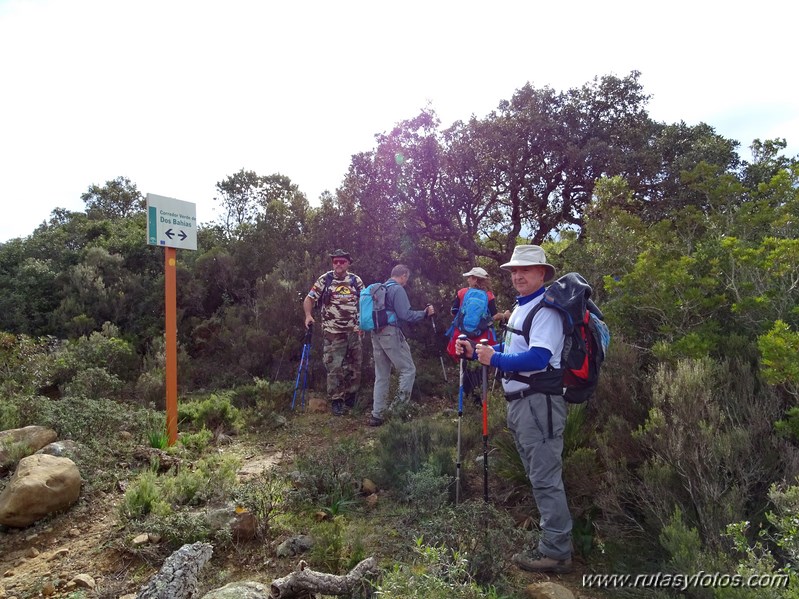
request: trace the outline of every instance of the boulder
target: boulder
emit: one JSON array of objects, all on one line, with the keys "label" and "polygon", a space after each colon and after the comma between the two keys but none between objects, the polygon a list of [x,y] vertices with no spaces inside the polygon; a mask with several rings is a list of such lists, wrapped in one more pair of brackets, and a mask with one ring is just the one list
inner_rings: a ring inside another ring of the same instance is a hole
[{"label": "boulder", "polygon": [[76,502],[80,495],[81,485],[80,473],[75,463],[68,458],[52,456],[47,454],[36,454],[22,459],[19,463],[16,471],[0,495],[0,524],[11,527],[23,528],[51,514],[66,510]]},{"label": "boulder", "polygon": [[257,582],[250,581],[248,582],[236,582],[228,584],[218,589],[213,590],[202,596],[202,599],[270,599],[270,588]]},{"label": "boulder", "polygon": [[57,440],[57,434],[54,430],[40,426],[28,426],[21,428],[8,430],[0,432],[0,470],[10,465],[12,457],[9,447],[13,445],[23,445],[29,447],[28,455],[32,454],[38,450]]}]

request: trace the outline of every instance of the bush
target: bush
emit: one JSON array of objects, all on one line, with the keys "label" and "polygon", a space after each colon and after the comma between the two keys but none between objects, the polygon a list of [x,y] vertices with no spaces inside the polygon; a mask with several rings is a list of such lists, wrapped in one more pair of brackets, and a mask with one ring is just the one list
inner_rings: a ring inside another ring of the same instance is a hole
[{"label": "bush", "polygon": [[188,421],[198,428],[206,428],[216,433],[224,431],[235,431],[241,426],[241,418],[239,410],[232,405],[230,392],[216,394],[212,394],[204,400],[189,402],[180,402],[178,408],[178,420],[182,423]]},{"label": "bush", "polygon": [[71,380],[64,385],[64,396],[71,397],[107,398],[114,397],[122,390],[124,383],[115,375],[102,368],[90,367],[76,373]]},{"label": "bush", "polygon": [[149,429],[149,411],[113,401],[109,399],[91,399],[83,397],[71,397],[60,400],[51,400],[44,397],[27,398],[27,400],[19,405],[20,419],[20,426],[37,425],[49,427],[56,431],[60,439],[69,439],[89,445],[98,444],[113,446],[117,444],[120,431],[126,430],[132,433],[135,437],[142,438]]},{"label": "bush", "polygon": [[457,551],[451,551],[448,547],[424,544],[418,538],[415,550],[417,556],[413,564],[409,566],[398,565],[384,575],[376,588],[376,594],[382,598],[393,599],[492,599],[497,597],[495,591],[482,589],[473,581],[468,571],[468,561],[464,555]]},{"label": "bush", "polygon": [[259,525],[258,533],[262,539],[268,537],[273,520],[283,511],[285,504],[286,482],[273,469],[262,472],[257,476],[242,482],[234,492],[233,497],[237,504],[247,509],[257,517]]},{"label": "bush", "polygon": [[405,543],[411,544],[414,538],[424,538],[425,542],[461,555],[466,561],[466,568],[470,577],[482,584],[496,583],[502,580],[504,573],[512,569],[506,558],[523,546],[525,541],[523,533],[519,530],[507,512],[485,502],[481,499],[464,501],[457,506],[449,505],[439,506],[437,510],[419,515],[417,521],[405,523],[407,537]]},{"label": "bush", "polygon": [[330,447],[318,447],[297,459],[295,476],[296,482],[295,488],[291,493],[293,500],[299,504],[308,503],[328,509],[332,513],[339,513],[344,508],[354,503],[359,487],[359,483],[356,474],[366,472],[368,459],[365,449],[353,439],[346,439]]},{"label": "bush", "polygon": [[455,474],[455,466],[452,454],[456,444],[456,432],[449,422],[441,422],[425,419],[408,422],[390,421],[381,428],[375,450],[375,455],[377,471],[376,478],[381,487],[403,492],[408,473],[417,473],[429,462],[433,463],[436,474],[454,478]]},{"label": "bush", "polygon": [[204,427],[201,430],[195,433],[181,433],[178,438],[178,442],[191,453],[198,456],[202,455],[209,446],[213,438],[213,433]]},{"label": "bush", "polygon": [[138,520],[153,512],[164,514],[169,513],[170,509],[160,490],[156,473],[149,471],[145,471],[134,481],[130,484],[125,493],[119,508],[120,515],[123,519]]}]

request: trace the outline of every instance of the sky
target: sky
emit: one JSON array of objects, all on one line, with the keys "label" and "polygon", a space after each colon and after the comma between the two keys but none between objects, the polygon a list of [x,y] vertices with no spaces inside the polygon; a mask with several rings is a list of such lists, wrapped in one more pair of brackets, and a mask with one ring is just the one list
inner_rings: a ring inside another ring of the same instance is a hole
[{"label": "sky", "polygon": [[575,0],[569,2],[441,0],[291,0],[0,0],[0,242],[29,235],[57,208],[84,211],[82,192],[123,175],[142,191],[194,203],[200,225],[218,218],[215,184],[243,168],[261,175],[286,174],[315,205],[324,190],[335,191],[345,176],[352,155],[375,148],[375,136],[431,107],[445,126],[472,116],[484,117],[525,84],[567,91],[605,75],[625,76],[639,70],[651,118],[665,122],[707,123],[723,136],[739,141],[744,160],[753,139],[786,138],[790,157],[799,154],[799,79],[796,75],[795,25],[799,20],[799,3],[777,0],[739,3],[705,0],[659,2]]}]

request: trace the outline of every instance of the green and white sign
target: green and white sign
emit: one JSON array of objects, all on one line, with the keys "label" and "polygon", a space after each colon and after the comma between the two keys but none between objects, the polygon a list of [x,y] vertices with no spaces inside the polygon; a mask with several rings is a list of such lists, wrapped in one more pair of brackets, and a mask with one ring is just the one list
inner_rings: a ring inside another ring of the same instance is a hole
[{"label": "green and white sign", "polygon": [[197,231],[196,204],[148,193],[146,197],[147,209],[147,244],[182,249],[197,250]]}]

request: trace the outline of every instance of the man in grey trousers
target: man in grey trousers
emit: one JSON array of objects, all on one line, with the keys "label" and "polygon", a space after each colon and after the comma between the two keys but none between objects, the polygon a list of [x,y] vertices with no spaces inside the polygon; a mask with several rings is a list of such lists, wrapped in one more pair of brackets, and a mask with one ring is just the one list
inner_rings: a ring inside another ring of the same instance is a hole
[{"label": "man in grey trousers", "polygon": [[383,424],[384,414],[387,404],[392,366],[398,371],[399,385],[396,401],[409,401],[415,379],[416,368],[405,336],[400,326],[402,322],[411,323],[420,321],[426,317],[434,314],[434,307],[430,304],[423,310],[411,310],[407,294],[404,288],[410,277],[410,269],[401,263],[392,268],[390,279],[386,283],[386,310],[395,314],[397,318],[390,318],[391,324],[371,334],[375,367],[375,381],[373,395],[373,411],[366,425],[371,426],[379,426]]},{"label": "man in grey trousers", "polygon": [[546,290],[544,284],[554,278],[555,268],[548,264],[543,249],[534,245],[518,245],[514,250],[511,260],[500,267],[510,270],[514,287],[518,293],[517,304],[510,317],[503,344],[473,347],[468,341],[458,341],[458,354],[477,358],[481,364],[493,366],[503,372],[503,388],[507,402],[507,424],[514,437],[517,448],[532,486],[533,494],[540,516],[541,535],[536,551],[513,554],[512,561],[519,568],[534,572],[568,573],[572,568],[571,520],[562,478],[563,433],[566,421],[567,408],[563,395],[560,359],[565,340],[561,318],[555,309],[536,309],[529,332],[529,342],[525,340],[522,328],[528,314],[539,306]]}]

